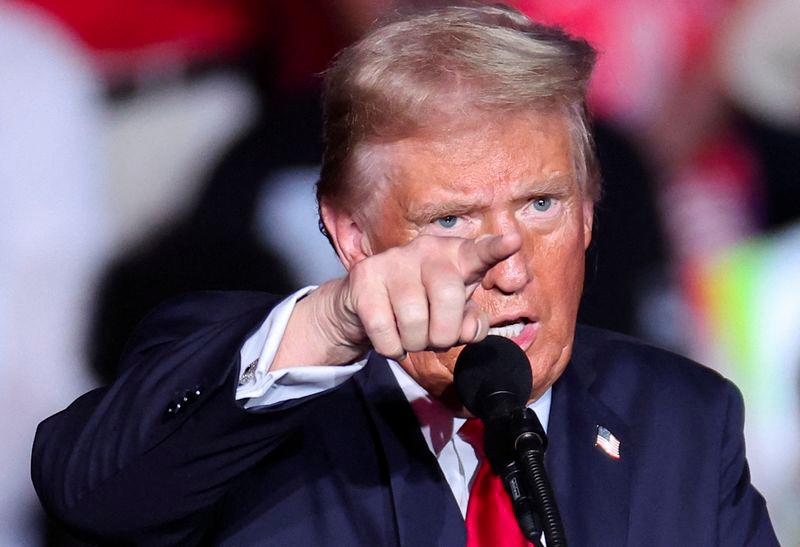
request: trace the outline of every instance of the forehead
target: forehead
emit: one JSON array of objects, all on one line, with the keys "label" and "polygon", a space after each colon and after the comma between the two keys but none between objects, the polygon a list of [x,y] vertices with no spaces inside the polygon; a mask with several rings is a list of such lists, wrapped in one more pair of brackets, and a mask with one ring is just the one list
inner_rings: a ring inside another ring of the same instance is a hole
[{"label": "forehead", "polygon": [[413,207],[420,202],[447,198],[457,194],[483,200],[492,200],[500,194],[513,194],[533,190],[532,186],[551,186],[556,182],[577,187],[574,174],[571,138],[567,119],[562,115],[525,114],[480,120],[466,126],[413,137],[378,146],[374,151],[373,168],[381,169],[380,177],[385,180],[387,201],[393,202],[402,207]]}]

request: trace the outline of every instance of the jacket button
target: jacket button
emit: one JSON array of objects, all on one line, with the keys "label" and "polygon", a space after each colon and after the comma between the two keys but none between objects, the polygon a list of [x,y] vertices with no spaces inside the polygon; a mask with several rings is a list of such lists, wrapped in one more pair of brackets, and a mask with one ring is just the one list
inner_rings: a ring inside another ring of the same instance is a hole
[{"label": "jacket button", "polygon": [[180,401],[174,401],[170,403],[167,409],[167,417],[173,417],[181,411],[183,407]]},{"label": "jacket button", "polygon": [[200,385],[193,388],[184,392],[183,397],[183,402],[190,404],[194,402],[200,398],[202,391]]}]

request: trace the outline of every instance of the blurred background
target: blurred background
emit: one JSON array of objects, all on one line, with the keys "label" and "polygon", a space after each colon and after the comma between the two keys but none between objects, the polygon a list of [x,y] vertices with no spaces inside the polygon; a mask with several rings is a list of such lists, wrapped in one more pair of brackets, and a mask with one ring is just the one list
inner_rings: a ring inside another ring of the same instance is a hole
[{"label": "blurred background", "polygon": [[[320,153],[319,75],[338,49],[356,39],[375,19],[395,9],[445,3],[428,0],[294,0],[288,3],[247,0],[0,0],[0,425],[0,546],[81,545],[46,521],[29,481],[29,455],[36,424],[92,387],[110,381],[127,335],[148,310],[169,296],[200,289],[254,289],[281,293],[337,275],[342,269],[318,230],[313,189]],[[782,545],[800,545],[800,224],[800,3],[795,0],[576,0],[557,2],[519,0],[512,3],[533,17],[587,38],[602,55],[589,92],[606,192],[598,212],[580,318],[585,322],[629,333],[703,362],[737,382],[747,406],[746,438],[754,483],[764,493]]]}]

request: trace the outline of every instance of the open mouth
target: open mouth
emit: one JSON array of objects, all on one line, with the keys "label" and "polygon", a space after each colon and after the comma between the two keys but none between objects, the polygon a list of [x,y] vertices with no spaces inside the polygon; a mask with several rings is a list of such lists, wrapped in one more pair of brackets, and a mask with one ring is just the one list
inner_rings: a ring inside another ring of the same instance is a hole
[{"label": "open mouth", "polygon": [[529,320],[524,318],[516,320],[503,322],[489,329],[488,334],[493,335],[502,336],[508,338],[513,338],[520,335],[527,324],[531,324]]},{"label": "open mouth", "polygon": [[512,319],[498,322],[490,328],[488,334],[506,337],[511,340],[526,351],[530,348],[536,338],[539,327],[539,323],[537,320],[524,317],[519,317]]}]

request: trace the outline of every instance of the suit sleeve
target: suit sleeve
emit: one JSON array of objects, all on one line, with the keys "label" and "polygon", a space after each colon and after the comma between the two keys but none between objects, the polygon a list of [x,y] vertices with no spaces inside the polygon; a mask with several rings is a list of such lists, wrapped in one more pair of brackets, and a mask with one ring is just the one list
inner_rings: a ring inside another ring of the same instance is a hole
[{"label": "suit sleeve", "polygon": [[286,436],[301,423],[309,405],[301,404],[305,399],[289,402],[265,413],[245,411],[235,399],[239,367],[239,349],[246,338],[257,327],[277,300],[268,296],[211,294],[176,302],[152,314],[137,330],[123,359],[123,373],[113,385],[87,393],[65,410],[40,424],[33,447],[32,474],[34,485],[48,513],[78,536],[115,544],[158,545],[191,544],[199,541],[215,503],[223,496],[229,483],[277,447]]},{"label": "suit sleeve", "polygon": [[741,394],[736,387],[728,383],[728,403],[726,425],[722,440],[720,485],[718,545],[779,546],[768,514],[765,500],[751,483],[749,469],[745,455],[745,445],[743,433],[744,421],[744,407]]}]

